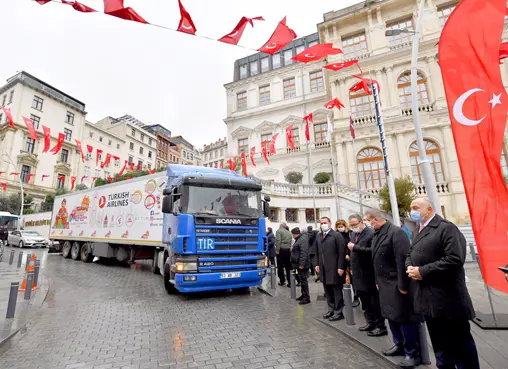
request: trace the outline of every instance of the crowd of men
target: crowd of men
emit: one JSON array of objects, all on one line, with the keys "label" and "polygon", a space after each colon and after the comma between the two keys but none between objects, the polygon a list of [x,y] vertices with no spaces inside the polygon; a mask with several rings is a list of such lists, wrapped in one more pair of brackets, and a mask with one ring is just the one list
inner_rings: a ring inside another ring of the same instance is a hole
[{"label": "crowd of men", "polygon": [[308,279],[310,273],[315,272],[324,288],[327,305],[327,311],[323,318],[332,321],[344,319],[343,284],[351,283],[363,310],[366,324],[358,329],[373,338],[388,335],[386,320],[393,338],[393,346],[383,351],[384,356],[402,356],[400,368],[413,368],[421,364],[419,331],[421,322],[426,322],[439,369],[480,369],[476,346],[470,331],[469,320],[474,319],[474,310],[465,282],[464,264],[466,253],[466,240],[456,226],[435,213],[433,204],[427,199],[416,199],[411,204],[411,218],[418,225],[412,235],[405,226],[399,227],[391,223],[381,211],[370,210],[363,217],[358,214],[349,215],[348,221],[338,220],[333,230],[331,220],[327,217],[320,218],[320,230],[313,230],[310,225],[305,233],[298,228],[289,229],[286,223],[282,223],[274,236],[272,229],[268,228],[269,255],[272,265],[276,259],[280,286],[290,286],[290,272],[294,269],[302,293],[298,300],[301,305],[310,303]]}]

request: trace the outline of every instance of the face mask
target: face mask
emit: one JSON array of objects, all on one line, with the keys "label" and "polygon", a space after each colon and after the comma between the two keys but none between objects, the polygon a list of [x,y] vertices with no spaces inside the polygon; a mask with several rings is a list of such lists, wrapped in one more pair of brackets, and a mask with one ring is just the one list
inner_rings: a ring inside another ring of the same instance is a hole
[{"label": "face mask", "polygon": [[338,230],[340,232],[345,232],[346,229],[343,227],[339,227]]},{"label": "face mask", "polygon": [[371,227],[371,222],[369,221],[364,221],[365,226],[370,227]]},{"label": "face mask", "polygon": [[355,233],[360,233],[362,230],[359,228],[354,228],[351,230]]},{"label": "face mask", "polygon": [[321,225],[321,229],[323,232],[327,232],[329,229],[329,225],[326,223],[322,224]]},{"label": "face mask", "polygon": [[421,223],[423,221],[423,217],[420,213],[419,211],[414,211],[413,209],[410,214],[411,219],[419,223]]}]

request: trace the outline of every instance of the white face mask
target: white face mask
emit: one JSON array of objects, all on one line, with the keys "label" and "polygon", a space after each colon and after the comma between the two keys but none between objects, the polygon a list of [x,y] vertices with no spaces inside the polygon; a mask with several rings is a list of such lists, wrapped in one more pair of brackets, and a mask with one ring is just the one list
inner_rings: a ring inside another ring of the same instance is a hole
[{"label": "white face mask", "polygon": [[345,232],[346,229],[343,227],[339,227],[338,230],[340,232]]},{"label": "white face mask", "polygon": [[365,226],[370,227],[371,227],[371,222],[366,220],[364,222]]},{"label": "white face mask", "polygon": [[361,233],[362,229],[361,230],[358,226],[357,228],[353,228],[352,231],[355,233]]},{"label": "white face mask", "polygon": [[321,223],[321,229],[323,232],[327,232],[329,229],[329,225],[327,223],[323,223],[322,225]]}]

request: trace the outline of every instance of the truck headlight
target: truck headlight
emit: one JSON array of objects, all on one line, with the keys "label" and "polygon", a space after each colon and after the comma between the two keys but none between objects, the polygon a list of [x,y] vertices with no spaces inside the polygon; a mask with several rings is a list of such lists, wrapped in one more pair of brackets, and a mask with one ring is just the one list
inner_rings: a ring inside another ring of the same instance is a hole
[{"label": "truck headlight", "polygon": [[263,259],[258,259],[257,262],[257,267],[260,268],[264,268],[268,266],[268,260],[266,257]]},{"label": "truck headlight", "polygon": [[179,272],[193,271],[197,271],[197,263],[195,262],[187,263],[181,262],[177,262],[175,265],[176,271]]}]

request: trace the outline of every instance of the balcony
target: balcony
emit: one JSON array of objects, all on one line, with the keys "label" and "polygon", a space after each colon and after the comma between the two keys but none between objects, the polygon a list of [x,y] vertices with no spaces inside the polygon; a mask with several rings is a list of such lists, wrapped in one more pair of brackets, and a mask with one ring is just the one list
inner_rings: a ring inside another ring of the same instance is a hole
[{"label": "balcony", "polygon": [[410,39],[409,41],[398,43],[389,46],[389,47],[392,51],[402,49],[408,47],[409,47],[413,44],[412,43]]},{"label": "balcony", "polygon": [[[431,112],[435,110],[435,103],[429,103],[431,104],[427,104],[419,105],[418,110],[423,113],[427,113]],[[402,108],[401,111],[402,116],[412,116],[412,108]]]},{"label": "balcony", "polygon": [[363,116],[355,117],[353,118],[353,122],[354,126],[358,126],[370,124],[375,124],[377,123],[375,115],[365,115],[367,116]]},{"label": "balcony", "polygon": [[[451,193],[447,182],[441,182],[436,184],[437,192],[441,195],[446,194],[450,194]],[[427,192],[424,184],[415,184],[415,192],[416,196],[423,196],[427,195]]]}]

